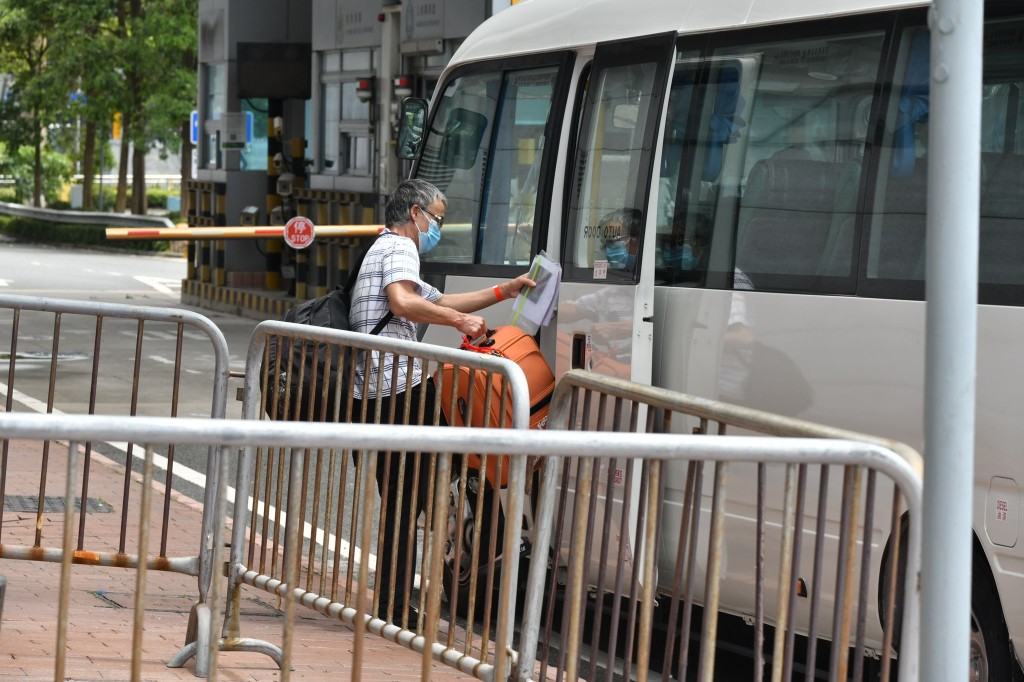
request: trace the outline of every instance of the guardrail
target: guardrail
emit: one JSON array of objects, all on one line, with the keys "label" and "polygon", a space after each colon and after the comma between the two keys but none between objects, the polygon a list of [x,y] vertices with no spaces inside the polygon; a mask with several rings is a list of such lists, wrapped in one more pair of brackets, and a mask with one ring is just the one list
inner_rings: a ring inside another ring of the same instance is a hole
[{"label": "guardrail", "polygon": [[[840,466],[866,467],[898,481],[912,510],[920,508],[920,478],[908,461],[878,444],[844,440],[688,435],[661,433],[604,433],[593,431],[542,431],[369,424],[329,424],[242,420],[215,420],[136,417],[72,416],[47,417],[40,415],[0,414],[0,429],[11,438],[86,442],[122,440],[144,444],[171,442],[251,451],[258,447],[292,449],[291,472],[300,474],[305,452],[342,447],[352,451],[502,451],[523,462],[528,455],[541,455],[558,465],[549,470],[560,471],[564,462],[613,461],[627,451],[633,460],[650,464],[652,490],[659,489],[662,462],[714,462],[719,466],[742,462],[761,462],[793,467],[819,462]],[[497,646],[492,667],[480,666],[474,658],[368,615],[366,594],[351,607],[330,603],[330,598],[310,593],[298,584],[299,567],[305,555],[300,550],[299,523],[292,521],[285,546],[286,580],[265,581],[261,586],[285,599],[281,652],[282,678],[287,679],[292,647],[290,633],[297,605],[303,604],[333,617],[422,651],[424,658],[423,679],[429,679],[431,659],[436,659],[485,680],[504,679],[515,670],[515,679],[529,679],[545,672],[533,666],[537,644],[524,639],[518,654]],[[579,607],[584,600],[582,562],[571,563],[566,603],[571,605],[566,636],[568,657],[564,672],[571,680],[574,641],[578,641]],[[654,544],[647,539],[636,548],[642,558],[643,592],[639,611],[641,624],[650,625],[654,591]],[[536,616],[543,593],[544,560],[532,563],[523,628],[532,632],[540,625]],[[440,585],[427,577],[426,621],[440,619]],[[900,679],[916,679],[910,660],[917,632],[906,621],[903,634],[907,660]],[[365,638],[358,632],[354,639],[355,664],[352,675],[357,678]],[[552,479],[546,476],[540,505],[542,509],[554,500]],[[210,640],[209,658],[214,677],[217,668],[218,642]],[[216,524],[213,547],[221,547],[225,524]],[[585,523],[589,500],[578,500],[579,520]],[[222,581],[216,580],[210,596],[216,610]],[[661,497],[652,494],[644,502],[652,515]],[[637,679],[647,679],[648,668],[637,666]],[[909,559],[915,561],[917,544],[911,539]],[[221,478],[217,498],[223,501],[226,487]],[[509,607],[510,593],[502,596],[502,609]],[[232,576],[240,576],[241,565],[232,564]],[[136,610],[136,629],[141,627],[142,612]],[[506,540],[516,531],[506,526]],[[446,491],[439,485],[434,493],[442,496]],[[638,650],[644,651],[644,640],[637,640]],[[62,573],[62,595],[68,577]],[[58,646],[57,666],[64,654]],[[441,556],[434,550],[434,568]],[[289,509],[298,519],[297,504]],[[70,571],[70,557],[65,557],[65,567]],[[435,522],[434,538],[441,530]],[[915,604],[912,592],[907,605]],[[362,565],[365,555],[355,556]]]},{"label": "guardrail", "polygon": [[[881,679],[888,679],[895,646],[899,643],[900,680],[917,679],[922,458],[903,444],[575,370],[560,378],[547,425],[596,440],[634,431],[638,440],[612,457],[592,456],[545,465],[537,511],[536,546],[553,548],[553,570],[536,560],[531,566],[517,680],[533,675],[532,652],[543,627],[540,677],[547,675],[547,644],[559,628],[565,638],[554,674],[600,680],[599,670],[635,670],[642,681],[652,668],[665,679],[686,679],[696,665],[698,680],[713,680],[719,610],[742,615],[753,623],[754,680],[762,679],[766,660],[765,625],[776,628],[770,654],[772,680],[792,679],[797,633],[809,639],[803,667],[815,676],[818,638],[832,641],[828,673],[831,680],[861,679],[869,642],[881,658]],[[684,457],[640,459],[648,434],[686,434],[673,436],[686,445]],[[587,649],[582,640],[584,603],[590,605],[589,677],[578,674]],[[698,653],[691,644],[691,618],[703,606]],[[729,430],[778,436],[778,440],[725,436]],[[656,599],[662,632],[652,640]],[[561,609],[547,596],[565,590]],[[713,482],[703,475],[705,464],[714,462]],[[603,645],[599,640],[604,626],[612,628]],[[608,622],[601,622],[605,608],[612,608]],[[830,471],[841,467],[841,484]]]},{"label": "guardrail", "polygon": [[[119,414],[130,417],[142,413],[177,417],[182,390],[205,392],[210,398],[210,416],[216,420],[225,416],[229,360],[227,344],[222,332],[208,318],[186,310],[9,295],[0,295],[0,348],[7,347],[6,384],[0,379],[0,393],[5,394],[5,411],[11,414],[18,405],[54,417],[62,412]],[[7,497],[21,493],[34,500],[35,532],[30,544],[13,543],[3,535],[4,516],[0,516],[0,558],[129,567],[144,566],[152,570],[177,572],[198,577],[197,628],[209,630],[209,620],[203,618],[213,571],[211,561],[213,528],[218,518],[212,513],[218,473],[216,450],[211,446],[208,454],[206,500],[209,513],[204,513],[203,527],[195,547],[168,547],[169,497],[165,498],[160,523],[159,551],[151,554],[145,548],[129,554],[127,545],[132,467],[140,447],[136,441],[116,441],[111,447],[123,451],[126,463],[120,509],[121,517],[118,537],[97,537],[87,525],[87,515],[81,514],[74,543],[58,537],[56,544],[46,545],[45,489],[52,437],[40,441],[35,489],[16,491],[5,487],[11,433],[1,431],[0,508]],[[187,389],[183,389],[183,365],[194,353],[210,354],[212,345],[212,367],[197,380],[190,374]],[[122,334],[136,338],[131,359],[104,354],[104,340]],[[79,494],[84,505],[89,497],[89,473],[95,442],[85,439]],[[166,458],[164,486],[170,490],[175,459],[175,440],[162,443],[159,453]],[[89,379],[83,387],[79,368],[87,363]],[[187,640],[200,636],[190,631]]]},{"label": "guardrail", "polygon": [[99,212],[64,210],[40,208],[5,202],[0,202],[0,214],[33,219],[49,222],[73,224],[89,224],[128,227],[149,226],[163,228],[175,228],[174,224],[166,217],[136,215],[107,212]]},{"label": "guardrail", "polygon": [[[518,561],[505,561],[500,571],[493,569],[505,557],[519,555],[523,492],[526,486],[524,462],[482,453],[472,469],[469,457],[451,454],[503,452],[499,450],[404,447],[359,453],[341,440],[315,450],[246,448],[239,465],[231,547],[231,576],[221,650],[264,652],[283,664],[283,652],[273,644],[242,638],[238,605],[242,583],[277,594],[283,584],[296,586],[301,603],[327,615],[351,614],[354,607],[374,615],[375,630],[415,650],[437,648],[442,659],[459,658],[459,667],[486,678],[500,652],[511,651]],[[395,423],[396,404],[380,398],[356,401],[344,387],[354,386],[357,362],[369,378],[371,357],[382,368],[390,355],[394,372],[417,365],[436,387],[437,400],[426,399],[427,380],[405,395],[419,404],[418,413],[407,405],[402,423],[439,424],[458,411],[474,415],[474,400],[483,400],[483,426],[529,428],[529,390],[521,368],[504,358],[378,336],[278,322],[264,322],[256,327],[248,349],[242,413],[247,420],[290,417],[331,422]],[[450,626],[446,642],[437,642],[439,603],[427,602],[426,584],[446,588],[449,612],[466,614],[468,622],[460,637]],[[455,395],[455,382],[443,378],[462,374],[471,387],[477,378],[493,390],[481,397]],[[305,559],[289,575],[287,541],[296,532],[294,543]],[[496,494],[481,472],[496,468],[496,481],[508,476],[508,486]],[[287,361],[292,355],[320,357],[323,366],[296,367]],[[398,383],[380,371],[374,391],[363,385],[363,395],[383,396],[382,382]],[[177,667],[202,646],[200,642],[171,663]],[[425,518],[423,539],[414,537],[421,509]],[[494,647],[490,644],[493,619],[498,622]],[[367,625],[356,618],[357,638]],[[292,386],[306,386],[302,393],[285,389]],[[370,590],[370,567],[376,575]],[[339,358],[354,358],[345,367]],[[423,558],[416,562],[418,544]],[[393,551],[402,542],[405,552]]]}]

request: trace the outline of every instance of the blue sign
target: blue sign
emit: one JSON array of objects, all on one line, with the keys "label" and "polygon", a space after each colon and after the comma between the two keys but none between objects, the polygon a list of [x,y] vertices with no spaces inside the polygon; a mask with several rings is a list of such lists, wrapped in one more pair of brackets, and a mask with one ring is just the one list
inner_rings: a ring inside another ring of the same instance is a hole
[{"label": "blue sign", "polygon": [[193,145],[198,144],[199,138],[199,112],[194,110],[191,112],[190,125],[190,140]]},{"label": "blue sign", "polygon": [[252,111],[246,111],[246,136],[245,140],[247,144],[252,142],[253,136],[254,119]]}]

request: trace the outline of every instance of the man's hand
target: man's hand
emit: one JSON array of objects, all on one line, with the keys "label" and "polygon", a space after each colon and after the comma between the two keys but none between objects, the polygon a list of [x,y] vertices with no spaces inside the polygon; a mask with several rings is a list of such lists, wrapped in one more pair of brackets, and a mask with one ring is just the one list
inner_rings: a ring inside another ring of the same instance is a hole
[{"label": "man's hand", "polygon": [[524,287],[532,287],[536,286],[536,282],[524,274],[504,284],[498,286],[501,290],[503,298],[512,298],[517,296]]},{"label": "man's hand", "polygon": [[486,322],[483,317],[469,314],[463,314],[458,322],[455,326],[458,331],[467,336],[472,340],[476,339],[484,335],[487,330]]}]

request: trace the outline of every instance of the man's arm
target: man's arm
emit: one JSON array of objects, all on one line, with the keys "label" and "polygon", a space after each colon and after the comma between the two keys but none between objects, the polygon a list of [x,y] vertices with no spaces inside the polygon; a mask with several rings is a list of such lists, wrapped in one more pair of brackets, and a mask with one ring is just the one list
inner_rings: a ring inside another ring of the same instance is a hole
[{"label": "man's arm", "polygon": [[395,315],[416,323],[439,324],[453,327],[472,338],[476,338],[486,333],[486,323],[483,318],[460,311],[443,304],[444,296],[435,303],[430,302],[419,295],[413,282],[409,280],[399,280],[385,287],[389,307]]},{"label": "man's arm", "polygon": [[476,291],[454,294],[445,294],[437,301],[438,305],[446,306],[461,312],[474,312],[490,306],[498,301],[516,297],[524,287],[532,287],[537,284],[526,275],[521,275],[515,279],[496,286],[500,293],[500,298],[494,286]]},{"label": "man's arm", "polygon": [[[416,323],[441,324],[453,327],[475,339],[486,332],[486,323],[482,317],[469,314],[494,304],[500,299],[493,286],[473,292],[442,295],[434,304],[419,295],[413,282],[409,280],[399,280],[385,287],[390,309],[396,315]],[[515,279],[498,286],[501,300],[517,296],[524,286],[535,287],[535,282],[524,274]]]}]

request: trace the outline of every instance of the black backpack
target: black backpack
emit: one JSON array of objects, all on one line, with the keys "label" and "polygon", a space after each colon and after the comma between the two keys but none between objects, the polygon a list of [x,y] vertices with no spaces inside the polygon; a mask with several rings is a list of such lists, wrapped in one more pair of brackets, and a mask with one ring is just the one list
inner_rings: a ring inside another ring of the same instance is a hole
[{"label": "black backpack", "polygon": [[[349,368],[352,358],[352,349],[300,339],[279,338],[273,335],[268,341],[269,353],[261,375],[267,375],[265,411],[274,420],[334,421],[335,397],[340,397],[342,410],[351,391],[349,384]],[[323,296],[303,302],[287,311],[282,319],[286,322],[350,331],[349,318],[352,290],[368,248],[357,259],[351,270],[346,284]],[[394,314],[389,311],[378,323],[370,333],[376,335],[390,322]],[[279,341],[283,347],[279,369],[277,365]],[[344,419],[344,414],[339,414],[339,419]]]}]

